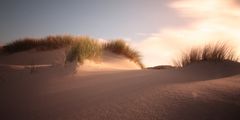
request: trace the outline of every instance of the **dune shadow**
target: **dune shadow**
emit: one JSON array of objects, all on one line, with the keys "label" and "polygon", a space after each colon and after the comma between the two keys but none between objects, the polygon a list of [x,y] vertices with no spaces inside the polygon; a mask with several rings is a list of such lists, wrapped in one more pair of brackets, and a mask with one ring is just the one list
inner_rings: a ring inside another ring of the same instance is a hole
[{"label": "dune shadow", "polygon": [[180,72],[184,74],[189,74],[185,77],[188,77],[189,80],[198,81],[203,81],[207,80],[223,78],[232,76],[240,74],[240,63],[236,62],[228,61],[224,61],[226,62],[206,62],[196,63],[185,67],[181,69],[180,68]]}]

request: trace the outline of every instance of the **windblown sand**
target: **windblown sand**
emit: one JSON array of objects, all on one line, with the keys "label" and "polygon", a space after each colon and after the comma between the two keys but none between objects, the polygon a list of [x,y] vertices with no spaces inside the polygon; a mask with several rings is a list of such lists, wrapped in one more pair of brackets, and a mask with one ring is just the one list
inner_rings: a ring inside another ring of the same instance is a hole
[{"label": "windblown sand", "polygon": [[[60,65],[56,65],[44,67],[37,67],[33,71],[26,67],[8,66],[11,64],[5,64],[0,67],[0,93],[1,97],[0,102],[0,118],[3,120],[91,120],[101,120],[105,119],[114,120],[240,120],[240,67],[239,63],[227,63],[222,64],[216,63],[204,63],[192,65],[182,69],[148,70],[150,69],[142,70],[137,69],[133,70],[123,70],[121,67],[135,68],[134,65],[125,64],[121,62],[118,70],[118,59],[114,62],[109,58],[110,61],[98,66],[96,71],[93,66],[98,63],[85,62],[85,68],[80,66],[79,71],[71,71],[74,64],[64,66]],[[104,64],[112,64],[115,68],[104,67]],[[86,66],[92,66],[89,70]],[[49,62],[44,62],[44,64],[49,64]]]}]

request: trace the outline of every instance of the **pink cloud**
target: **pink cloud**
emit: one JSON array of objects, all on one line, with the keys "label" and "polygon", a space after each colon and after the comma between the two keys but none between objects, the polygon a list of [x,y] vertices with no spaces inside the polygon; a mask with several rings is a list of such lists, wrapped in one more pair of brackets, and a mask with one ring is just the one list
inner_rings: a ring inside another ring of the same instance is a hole
[{"label": "pink cloud", "polygon": [[[176,10],[182,17],[189,18],[194,20],[184,27],[170,27],[162,29],[157,33],[150,35],[140,43],[137,44],[138,49],[142,52],[144,57],[144,61],[147,66],[162,64],[171,64],[171,60],[177,56],[182,50],[186,50],[192,46],[202,44],[208,41],[219,40],[224,40],[229,41],[234,44],[240,44],[240,33],[239,35],[240,27],[240,7],[235,0],[180,0],[176,1],[173,1],[169,6]],[[240,48],[237,48],[236,51],[240,56]]]}]

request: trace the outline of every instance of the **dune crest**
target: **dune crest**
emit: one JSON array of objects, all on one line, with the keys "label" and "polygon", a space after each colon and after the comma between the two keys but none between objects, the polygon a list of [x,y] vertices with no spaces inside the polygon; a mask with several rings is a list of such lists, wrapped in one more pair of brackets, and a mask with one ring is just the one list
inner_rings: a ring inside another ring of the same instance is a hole
[{"label": "dune crest", "polygon": [[7,55],[4,54],[0,55],[0,64],[13,65],[29,65],[33,64],[35,65],[52,64],[63,64],[65,60],[64,61],[66,54],[66,48],[60,48],[62,49],[57,49],[45,51],[38,51],[34,49],[26,51],[19,52],[11,54],[7,54]]},{"label": "dune crest", "polygon": [[132,61],[131,61],[125,57],[121,55],[117,55],[113,53],[108,51],[104,51],[103,56],[102,54],[102,59],[98,61],[86,60],[84,62],[82,66],[81,64],[78,68],[78,70],[87,71],[91,71],[114,70],[132,70],[141,69],[137,64]]},{"label": "dune crest", "polygon": [[[8,55],[1,55],[0,58],[0,64],[3,66],[19,67],[23,68],[27,68],[32,65],[37,66],[35,67],[48,66],[65,66],[66,48],[60,48],[62,49],[58,49],[45,51],[30,50],[16,53]],[[131,61],[124,56],[113,53],[108,51],[104,51],[101,59],[96,61],[90,60],[85,60],[83,64],[78,64],[77,69],[77,70],[84,71],[114,70],[123,70],[140,69],[140,68],[137,64],[132,61]]]},{"label": "dune crest", "polygon": [[202,80],[208,80],[222,78],[233,76],[239,74],[240,74],[240,63],[231,61],[223,61],[219,62],[209,61],[202,61],[200,62],[194,63],[187,66],[183,68],[180,68],[180,70],[181,72],[189,74],[188,76],[192,76],[191,77],[193,81]]}]

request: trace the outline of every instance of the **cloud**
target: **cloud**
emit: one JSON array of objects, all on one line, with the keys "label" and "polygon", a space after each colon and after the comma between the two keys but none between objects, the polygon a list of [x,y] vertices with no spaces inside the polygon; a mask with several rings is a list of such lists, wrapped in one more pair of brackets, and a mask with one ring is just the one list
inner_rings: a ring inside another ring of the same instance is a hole
[{"label": "cloud", "polygon": [[[175,9],[178,14],[186,19],[193,19],[190,23],[183,27],[170,27],[162,29],[157,33],[153,33],[147,37],[137,45],[139,50],[141,51],[144,57],[144,63],[148,66],[163,64],[171,64],[171,60],[177,56],[181,51],[196,45],[202,44],[208,41],[218,40],[222,40],[231,41],[230,43],[236,44],[240,44],[240,33],[239,35],[240,27],[240,7],[235,0],[178,0],[170,3],[169,6],[174,9]],[[240,54],[240,49],[237,47],[237,54]]]}]

